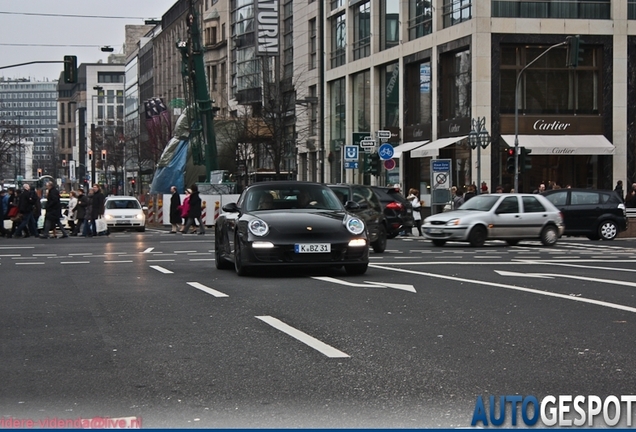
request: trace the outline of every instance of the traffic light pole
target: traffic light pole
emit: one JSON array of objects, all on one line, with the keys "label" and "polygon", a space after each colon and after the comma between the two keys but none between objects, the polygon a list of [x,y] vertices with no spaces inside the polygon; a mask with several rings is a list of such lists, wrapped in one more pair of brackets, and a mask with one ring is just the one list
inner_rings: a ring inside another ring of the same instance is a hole
[{"label": "traffic light pole", "polygon": [[526,70],[527,69],[551,50],[557,47],[568,45],[568,40],[551,46],[524,67],[519,73],[517,77],[515,89],[515,137],[514,141],[515,155],[514,187],[515,193],[519,193],[519,153],[518,130],[518,108],[519,86],[521,77]]}]

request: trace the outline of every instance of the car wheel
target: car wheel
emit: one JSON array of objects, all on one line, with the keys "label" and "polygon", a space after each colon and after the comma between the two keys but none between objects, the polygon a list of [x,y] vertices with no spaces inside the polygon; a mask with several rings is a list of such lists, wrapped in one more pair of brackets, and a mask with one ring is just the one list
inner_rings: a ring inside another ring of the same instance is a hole
[{"label": "car wheel", "polygon": [[446,244],[446,240],[438,239],[433,239],[432,241],[435,246],[437,246],[441,247],[445,245]]},{"label": "car wheel", "polygon": [[240,241],[237,236],[235,243],[235,257],[234,261],[236,274],[239,276],[247,276],[249,273],[248,268],[243,264],[242,259],[242,250]]},{"label": "car wheel", "polygon": [[217,269],[222,270],[230,269],[232,267],[232,263],[226,260],[221,254],[221,247],[219,244],[219,234],[215,232],[215,265]]},{"label": "car wheel", "polygon": [[360,275],[364,274],[367,270],[368,266],[368,264],[351,264],[349,265],[345,265],[345,270],[348,275]]},{"label": "car wheel", "polygon": [[472,247],[480,247],[484,245],[486,240],[487,234],[486,229],[482,226],[475,226],[471,231],[469,235],[469,241]]},{"label": "car wheel", "polygon": [[599,235],[602,240],[612,240],[616,237],[618,233],[618,229],[616,223],[610,220],[605,221],[601,222],[598,232]]},{"label": "car wheel", "polygon": [[386,250],[387,240],[387,234],[386,229],[384,225],[380,225],[378,229],[378,236],[377,240],[373,243],[372,242],[373,251],[376,253],[382,253]]},{"label": "car wheel", "polygon": [[521,240],[511,239],[510,240],[506,240],[506,243],[510,246],[516,246],[519,242]]},{"label": "car wheel", "polygon": [[549,225],[544,227],[541,233],[540,238],[541,241],[544,246],[551,246],[555,245],[558,239],[558,232],[556,227],[552,225]]}]

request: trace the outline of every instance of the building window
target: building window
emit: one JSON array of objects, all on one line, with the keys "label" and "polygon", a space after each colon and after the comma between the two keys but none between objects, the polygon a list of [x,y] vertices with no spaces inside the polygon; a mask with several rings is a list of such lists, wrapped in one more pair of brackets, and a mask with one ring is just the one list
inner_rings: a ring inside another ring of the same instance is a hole
[{"label": "building window", "polygon": [[331,0],[331,9],[332,11],[340,7],[344,6],[345,2],[345,0]]},{"label": "building window", "polygon": [[366,132],[371,130],[370,105],[371,107],[370,88],[370,71],[364,71],[353,76],[353,106],[352,104],[354,122],[353,126],[353,130],[359,132]]},{"label": "building window", "polygon": [[[555,49],[546,54],[525,71],[521,78],[519,88],[519,111],[524,114],[599,114],[601,95],[601,53],[599,48],[584,47],[582,60],[577,68],[569,68],[565,66],[565,49]],[[502,46],[501,77],[501,113],[514,113],[515,90],[517,76],[521,69],[545,51],[545,46]]]},{"label": "building window", "polygon": [[124,83],[124,72],[98,72],[98,83]]},{"label": "building window", "polygon": [[463,51],[447,53],[441,56],[442,80],[441,84],[442,86],[441,93],[442,97],[441,104],[441,120],[447,120],[461,118],[469,118],[471,114],[471,63],[470,53],[467,49]]},{"label": "building window", "polygon": [[346,44],[346,25],[345,14],[343,13],[338,15],[331,20],[331,37],[332,41],[331,58],[331,67],[334,68],[345,64]]},{"label": "building window", "polygon": [[380,102],[381,124],[381,128],[395,127],[399,127],[400,115],[399,110],[400,78],[399,63],[393,63],[382,68],[380,94]]},{"label": "building window", "polygon": [[400,0],[383,0],[381,4],[382,11],[381,12],[382,17],[381,20],[381,30],[382,36],[380,49],[383,50],[391,48],[399,44],[400,36]]},{"label": "building window", "polygon": [[[318,134],[318,130],[317,126],[318,122],[318,108],[316,103],[310,103],[309,106],[309,115],[310,119],[309,130],[309,136],[314,136]],[[313,85],[309,87],[309,96],[313,98],[317,98],[317,85]]]},{"label": "building window", "polygon": [[211,66],[211,89],[212,91],[216,91],[217,89],[217,84],[218,78],[217,67],[218,66],[215,65]]},{"label": "building window", "polygon": [[[492,17],[538,18],[610,19],[611,15],[611,0],[567,0],[563,1],[527,0],[522,1],[516,0],[492,0]],[[634,7],[633,0],[629,0],[628,5],[628,11],[631,12]]]},{"label": "building window", "polygon": [[471,0],[444,0],[444,3],[442,13],[444,28],[452,26],[471,19],[472,11],[472,5]]},{"label": "building window", "polygon": [[354,60],[370,56],[371,36],[370,22],[371,14],[371,3],[367,1],[356,7],[354,13],[354,29],[353,56]]},{"label": "building window", "polygon": [[409,0],[409,19],[408,24],[409,40],[413,40],[428,34],[432,33],[432,8],[430,0]]},{"label": "building window", "polygon": [[[341,78],[332,82],[329,86],[330,104],[330,135],[331,139],[330,152],[334,153],[330,159],[332,178],[333,183],[342,181],[339,167],[341,166],[342,162],[341,158],[345,143],[346,138],[346,86],[345,79]],[[336,153],[339,157],[334,157]]]},{"label": "building window", "polygon": [[317,66],[317,26],[315,18],[308,21],[309,35],[309,68],[314,70]]}]

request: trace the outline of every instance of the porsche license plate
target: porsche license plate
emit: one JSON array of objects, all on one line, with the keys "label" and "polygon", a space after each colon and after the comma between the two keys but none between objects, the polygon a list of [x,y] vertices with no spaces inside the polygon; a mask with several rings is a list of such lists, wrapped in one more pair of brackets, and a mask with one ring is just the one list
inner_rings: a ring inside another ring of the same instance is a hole
[{"label": "porsche license plate", "polygon": [[302,243],[300,244],[295,244],[295,253],[331,253],[331,243]]}]

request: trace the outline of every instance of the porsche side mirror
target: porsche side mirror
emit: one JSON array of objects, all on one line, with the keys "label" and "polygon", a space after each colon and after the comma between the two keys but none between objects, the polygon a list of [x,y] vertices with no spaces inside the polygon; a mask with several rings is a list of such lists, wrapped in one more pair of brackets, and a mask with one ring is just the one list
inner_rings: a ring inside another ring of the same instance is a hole
[{"label": "porsche side mirror", "polygon": [[229,213],[238,213],[240,210],[236,203],[229,203],[225,205],[222,208],[223,211]]},{"label": "porsche side mirror", "polygon": [[353,201],[347,201],[345,204],[345,209],[349,211],[355,211],[360,210],[361,207],[360,206],[357,202]]}]

